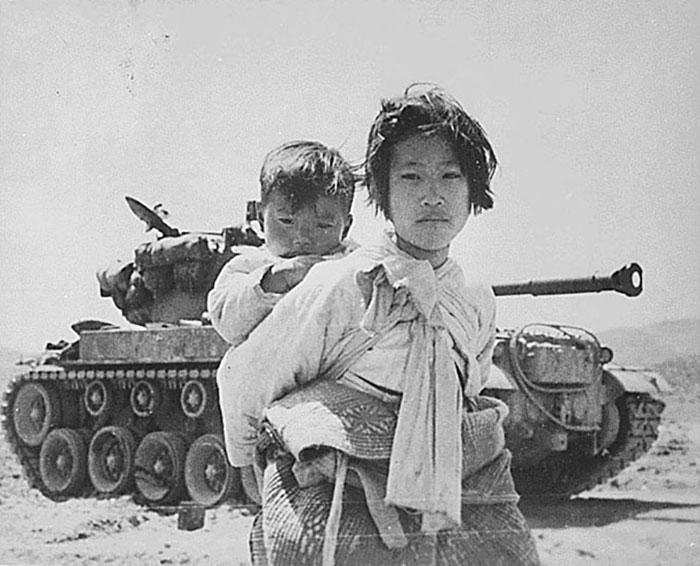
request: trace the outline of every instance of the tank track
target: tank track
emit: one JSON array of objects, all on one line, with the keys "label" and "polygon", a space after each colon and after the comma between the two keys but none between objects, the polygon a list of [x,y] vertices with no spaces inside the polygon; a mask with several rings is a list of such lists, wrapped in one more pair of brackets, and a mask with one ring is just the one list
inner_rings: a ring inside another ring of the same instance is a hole
[{"label": "tank track", "polygon": [[646,394],[624,393],[617,401],[620,418],[620,428],[617,438],[609,448],[600,454],[592,456],[579,453],[572,449],[562,453],[554,453],[547,457],[535,467],[526,469],[512,469],[517,490],[524,499],[566,498],[604,483],[618,474],[627,466],[649,451],[657,437],[661,414],[666,404]]},{"label": "tank track", "polygon": [[[59,391],[63,416],[53,428],[71,428],[79,431],[87,441],[102,427],[111,423],[89,415],[83,403],[83,394],[88,383],[95,380],[110,383],[122,390],[129,390],[140,380],[159,381],[164,389],[179,393],[187,382],[193,380],[212,383],[208,390],[216,395],[215,379],[217,363],[158,364],[151,367],[100,367],[86,368],[82,366],[40,366],[11,380],[3,394],[1,412],[2,423],[7,443],[18,459],[24,476],[30,487],[37,489],[49,499],[60,502],[75,498],[87,498],[92,497],[107,498],[114,497],[98,493],[87,478],[79,492],[67,496],[57,495],[47,488],[41,476],[40,463],[40,446],[27,446],[18,435],[14,419],[13,408],[18,393],[25,383],[46,384]],[[187,440],[188,447],[195,438],[203,433],[212,432],[212,418],[219,418],[218,413],[206,416],[209,420],[187,418],[180,409],[180,414],[174,417],[178,430]],[[160,430],[171,430],[170,426],[159,427],[155,417],[144,419],[134,416],[123,424],[142,437],[146,434]],[[134,487],[131,493],[136,503],[156,508],[140,498]],[[212,399],[217,406],[218,399]]]},{"label": "tank track", "polygon": [[[212,382],[210,391],[215,392],[216,363],[187,364],[175,363],[146,367],[107,367],[99,368],[44,366],[14,378],[4,392],[2,406],[2,422],[8,444],[19,460],[24,476],[30,487],[38,489],[43,495],[55,501],[63,501],[77,497],[110,497],[96,492],[88,479],[79,493],[68,496],[59,496],[47,489],[41,476],[39,461],[40,447],[28,446],[21,441],[15,429],[12,411],[17,394],[23,384],[30,382],[54,384],[63,395],[74,398],[73,411],[77,410],[79,415],[66,415],[58,426],[65,427],[69,416],[84,435],[91,436],[106,423],[90,418],[82,402],[82,394],[87,383],[95,380],[113,383],[127,389],[142,379],[159,381],[168,388],[180,391],[189,380]],[[620,416],[620,429],[617,438],[609,448],[599,455],[586,456],[573,448],[565,452],[551,454],[536,466],[525,469],[512,469],[517,489],[523,498],[566,498],[606,482],[648,451],[656,439],[664,404],[646,394],[625,393],[618,398],[617,405]],[[179,415],[177,428],[187,439],[188,446],[201,433],[212,432],[211,422],[205,423]],[[138,431],[138,437],[159,430],[173,430],[170,425],[160,427],[154,422],[146,422],[134,417],[128,426]],[[151,507],[135,491],[131,494],[137,503]]]}]

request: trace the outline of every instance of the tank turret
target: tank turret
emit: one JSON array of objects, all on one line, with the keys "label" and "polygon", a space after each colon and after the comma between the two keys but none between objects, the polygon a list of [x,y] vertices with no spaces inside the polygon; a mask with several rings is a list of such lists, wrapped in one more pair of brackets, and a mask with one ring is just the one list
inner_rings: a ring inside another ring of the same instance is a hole
[{"label": "tank turret", "polygon": [[[126,200],[132,212],[160,237],[137,248],[131,261],[121,262],[98,272],[100,293],[114,302],[126,319],[138,326],[126,329],[94,319],[73,324],[78,340],[56,343],[39,362],[11,382],[4,394],[3,421],[6,436],[31,485],[56,502],[78,497],[108,498],[131,494],[140,504],[157,509],[201,509],[227,503],[251,507],[236,469],[229,467],[224,447],[215,375],[228,344],[217,334],[205,316],[206,296],[222,266],[244,246],[260,245],[262,240],[250,223],[257,217],[256,206],[248,205],[247,224],[216,233],[188,232],[171,226],[153,209],[130,197]],[[511,411],[505,423],[507,446],[512,450],[515,484],[523,495],[568,496],[607,480],[649,449],[657,434],[663,403],[657,398],[665,383],[656,373],[612,365],[612,351],[601,344],[592,332],[572,326],[528,323],[518,330],[500,329],[497,334],[492,368],[484,393],[504,399]],[[520,294],[560,294],[614,290],[634,297],[642,291],[642,268],[633,263],[607,277],[538,281],[493,287],[497,296]]]},{"label": "tank turret", "polygon": [[206,297],[223,265],[234,256],[236,246],[260,246],[263,240],[252,227],[254,208],[249,204],[245,226],[224,228],[221,232],[184,232],[171,226],[155,211],[132,197],[127,196],[126,200],[133,213],[146,224],[146,231],[155,230],[161,234],[156,240],[139,245],[134,252],[134,259],[128,263],[118,262],[97,272],[101,296],[110,297],[129,322],[143,326],[156,323],[165,324],[177,324],[182,320],[200,320],[206,309]]}]

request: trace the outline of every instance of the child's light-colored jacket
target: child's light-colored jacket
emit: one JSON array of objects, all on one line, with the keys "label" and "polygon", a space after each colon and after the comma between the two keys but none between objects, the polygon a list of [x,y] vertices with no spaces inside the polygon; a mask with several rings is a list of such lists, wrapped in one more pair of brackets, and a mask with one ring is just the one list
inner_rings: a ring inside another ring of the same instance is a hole
[{"label": "child's light-colored jacket", "polygon": [[[212,324],[217,331],[226,341],[235,346],[243,342],[254,328],[272,311],[284,294],[265,292],[261,286],[261,280],[270,267],[282,261],[281,257],[272,254],[267,247],[237,246],[233,250],[237,255],[226,264],[218,275],[214,285],[207,298],[207,305]],[[325,259],[337,259],[345,256],[359,247],[354,241],[347,239],[341,243],[341,250]]]}]

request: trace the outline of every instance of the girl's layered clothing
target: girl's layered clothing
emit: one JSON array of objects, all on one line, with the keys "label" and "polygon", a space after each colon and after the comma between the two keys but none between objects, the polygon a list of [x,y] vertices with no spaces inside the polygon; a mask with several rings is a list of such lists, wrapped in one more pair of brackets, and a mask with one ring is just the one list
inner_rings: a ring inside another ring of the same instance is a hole
[{"label": "girl's layered clothing", "polygon": [[[426,531],[461,523],[462,438],[461,425],[465,400],[476,396],[487,379],[494,339],[495,303],[492,291],[484,285],[468,285],[458,265],[450,259],[437,269],[400,251],[388,235],[378,246],[360,249],[341,260],[325,262],[314,267],[303,281],[284,298],[255,330],[222,363],[218,377],[227,451],[234,467],[253,464],[259,422],[270,402],[318,377],[332,377],[377,396],[395,395],[401,400],[387,483],[387,502],[423,512]],[[357,358],[352,350],[365,336],[380,333],[375,345]],[[348,368],[343,365],[344,357],[352,360]]]},{"label": "girl's layered clothing", "polygon": [[[518,506],[509,467],[511,454],[504,448],[501,424],[508,408],[493,399],[482,431],[478,424],[485,399],[478,396],[488,376],[495,334],[495,299],[487,286],[467,284],[460,268],[451,259],[436,269],[401,252],[388,234],[378,246],[360,249],[344,258],[317,264],[297,287],[286,294],[239,346],[232,349],[222,363],[217,376],[227,452],[234,467],[253,464],[259,426],[272,402],[318,378],[330,379],[370,394],[398,409],[387,474],[382,471],[380,483],[363,482],[364,490],[346,486],[339,523],[335,556],[337,564],[459,564],[536,566],[539,562],[534,542]],[[253,564],[320,564],[334,487],[326,481],[303,488],[295,478],[293,457],[288,453],[268,460],[264,470],[262,513],[257,516],[250,537]],[[382,526],[383,503],[395,509],[407,542],[398,546],[387,543],[387,523]],[[490,452],[484,466],[462,456]],[[500,431],[497,442],[483,442],[495,428]],[[361,475],[369,470],[360,463],[355,472]]]}]

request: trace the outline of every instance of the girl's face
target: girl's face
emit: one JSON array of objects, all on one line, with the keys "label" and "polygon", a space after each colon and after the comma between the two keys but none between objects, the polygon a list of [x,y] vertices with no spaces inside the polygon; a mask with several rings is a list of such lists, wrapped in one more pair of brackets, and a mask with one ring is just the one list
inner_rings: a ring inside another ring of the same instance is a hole
[{"label": "girl's face", "polygon": [[389,216],[395,230],[399,248],[416,258],[429,260],[434,267],[438,267],[447,259],[450,243],[465,225],[469,214],[469,189],[468,182],[449,142],[440,136],[414,135],[392,147],[389,174]]}]

